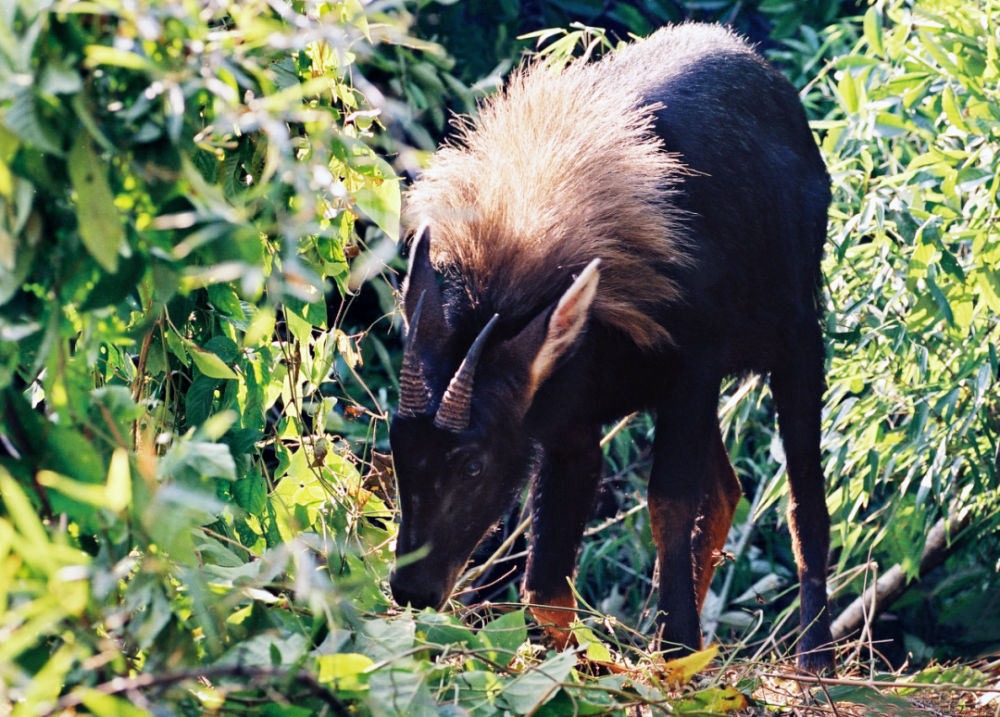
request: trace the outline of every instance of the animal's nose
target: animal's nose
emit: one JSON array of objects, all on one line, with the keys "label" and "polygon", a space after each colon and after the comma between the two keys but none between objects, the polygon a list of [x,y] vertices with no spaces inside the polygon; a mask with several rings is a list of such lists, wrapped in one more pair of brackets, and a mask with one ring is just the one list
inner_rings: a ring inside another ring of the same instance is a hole
[{"label": "animal's nose", "polygon": [[390,585],[393,598],[402,607],[409,605],[418,610],[422,610],[429,607],[436,609],[445,601],[440,589],[421,584],[416,581],[406,579],[397,572],[390,577]]}]

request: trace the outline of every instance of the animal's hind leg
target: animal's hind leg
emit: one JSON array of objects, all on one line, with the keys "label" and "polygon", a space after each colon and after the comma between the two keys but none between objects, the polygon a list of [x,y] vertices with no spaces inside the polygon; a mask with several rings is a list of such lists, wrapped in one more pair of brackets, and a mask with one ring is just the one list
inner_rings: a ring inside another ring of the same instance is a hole
[{"label": "animal's hind leg", "polygon": [[692,543],[696,604],[700,615],[714,575],[716,566],[716,557],[724,547],[742,491],[741,486],[732,466],[719,429],[716,424],[709,452],[702,499]]},{"label": "animal's hind leg", "polygon": [[785,351],[780,363],[772,368],[770,384],[776,405],[787,464],[790,489],[788,516],[794,552],[799,569],[802,637],[799,643],[799,666],[814,672],[833,671],[833,653],[826,585],[830,522],[826,505],[825,484],[821,461],[820,445],[822,397],[825,389],[824,372],[824,349],[819,324],[814,320],[804,320]]},{"label": "animal's hind leg", "polygon": [[600,446],[600,426],[585,426],[567,432],[546,446],[542,467],[532,490],[532,533],[524,589],[525,602],[552,608],[531,607],[533,615],[545,628],[546,635],[561,649],[566,643],[570,634],[568,629],[575,616],[576,603],[568,581],[573,577],[577,553],[598,486],[603,462]]}]

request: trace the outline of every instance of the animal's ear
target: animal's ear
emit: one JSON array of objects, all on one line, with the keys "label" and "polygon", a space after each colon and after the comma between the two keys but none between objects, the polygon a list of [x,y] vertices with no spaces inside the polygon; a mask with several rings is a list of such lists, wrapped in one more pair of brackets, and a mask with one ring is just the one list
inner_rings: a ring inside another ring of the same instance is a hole
[{"label": "animal's ear", "polygon": [[523,361],[527,359],[527,379],[524,398],[525,409],[530,405],[536,391],[551,374],[562,358],[566,357],[585,328],[590,308],[596,296],[599,277],[600,259],[594,259],[584,270],[553,308],[539,316],[511,341],[516,347],[515,351]]},{"label": "animal's ear", "polygon": [[421,225],[410,248],[410,261],[408,273],[403,290],[403,305],[406,322],[409,331],[418,305],[423,297],[420,321],[422,335],[435,340],[445,336],[445,325],[442,296],[437,283],[437,278],[430,259],[431,230],[427,223]]}]

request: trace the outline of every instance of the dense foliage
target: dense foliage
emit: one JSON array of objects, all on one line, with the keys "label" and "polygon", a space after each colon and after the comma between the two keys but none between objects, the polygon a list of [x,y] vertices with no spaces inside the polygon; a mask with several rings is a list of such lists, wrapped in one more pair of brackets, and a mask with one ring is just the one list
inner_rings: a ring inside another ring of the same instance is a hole
[{"label": "dense foliage", "polygon": [[[982,4],[922,0],[916,8],[897,2],[818,31],[800,23],[833,21],[839,3],[479,3],[418,3],[387,12],[356,2],[22,2],[0,5],[0,645],[0,696],[18,716],[71,710],[103,715],[229,711],[275,715],[592,714],[630,703],[670,704],[675,711],[731,711],[760,683],[723,669],[684,694],[670,688],[712,658],[669,667],[642,652],[653,560],[639,493],[652,425],[642,417],[607,439],[609,520],[594,526],[581,558],[579,592],[596,616],[575,629],[580,649],[557,655],[531,643],[523,609],[478,605],[454,615],[397,613],[384,592],[396,528],[385,419],[396,399],[399,323],[394,314],[400,203],[398,170],[416,170],[444,129],[448,108],[468,112],[530,41],[519,33],[576,20],[610,26],[550,35],[553,62],[683,16],[729,19],[788,40],[773,56],[801,87],[836,186],[826,267],[831,365],[824,443],[838,558],[836,584],[857,594],[868,557],[915,572],[927,527],[945,513],[973,512],[973,537],[951,561],[957,578],[938,585],[921,606],[946,626],[969,610],[979,618],[964,655],[986,653],[1000,642],[996,555],[1000,250],[995,224],[1000,116],[996,93],[998,9]],[[719,406],[730,452],[749,494],[731,537],[735,563],[719,571],[705,625],[727,640],[749,640],[755,627],[794,608],[790,593],[765,606],[793,576],[787,537],[778,529],[786,484],[765,386],[731,385]],[[514,530],[491,549],[494,571],[471,571],[465,583],[495,581],[521,546]],[[939,637],[913,626],[907,644],[917,662],[930,657]],[[979,673],[948,671],[924,679],[983,681]],[[497,32],[487,48],[481,36],[489,18]]]}]

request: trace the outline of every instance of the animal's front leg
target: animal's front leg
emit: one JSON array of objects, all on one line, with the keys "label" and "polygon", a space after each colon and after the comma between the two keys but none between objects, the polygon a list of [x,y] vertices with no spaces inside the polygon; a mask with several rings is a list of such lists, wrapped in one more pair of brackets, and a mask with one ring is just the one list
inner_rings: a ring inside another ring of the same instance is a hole
[{"label": "animal's front leg", "polygon": [[531,608],[533,615],[545,628],[547,634],[561,649],[567,642],[576,603],[568,581],[573,577],[577,553],[593,503],[601,472],[600,428],[596,426],[575,427],[546,445],[543,463],[532,490],[531,502],[532,518],[531,542],[524,588],[524,602],[537,606]]},{"label": "animal's front leg", "polygon": [[711,439],[700,507],[692,542],[697,610],[700,614],[714,576],[719,552],[724,548],[737,506],[742,496],[742,488],[730,462],[719,428],[716,423]]},{"label": "animal's front leg", "polygon": [[692,362],[674,369],[670,386],[658,410],[654,448],[655,460],[649,483],[648,499],[653,537],[657,547],[660,566],[656,626],[660,649],[668,650],[677,649],[683,654],[701,647],[702,638],[696,600],[692,551],[692,535],[704,491],[703,484],[713,437],[718,432],[716,414],[719,380],[717,374],[703,364]]}]

